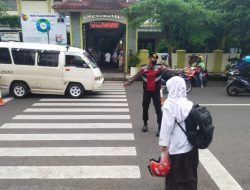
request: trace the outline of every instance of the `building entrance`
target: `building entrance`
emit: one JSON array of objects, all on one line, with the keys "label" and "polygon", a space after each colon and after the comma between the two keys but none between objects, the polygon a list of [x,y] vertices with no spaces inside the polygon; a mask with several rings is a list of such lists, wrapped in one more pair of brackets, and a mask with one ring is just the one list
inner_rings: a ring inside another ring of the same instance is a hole
[{"label": "building entrance", "polygon": [[123,62],[124,59],[125,41],[126,25],[118,22],[108,21],[100,21],[96,22],[91,22],[84,24],[85,34],[85,45],[86,49],[94,58],[102,71],[107,71],[109,70],[113,72],[116,71],[121,71],[123,67],[121,64],[125,64]]}]

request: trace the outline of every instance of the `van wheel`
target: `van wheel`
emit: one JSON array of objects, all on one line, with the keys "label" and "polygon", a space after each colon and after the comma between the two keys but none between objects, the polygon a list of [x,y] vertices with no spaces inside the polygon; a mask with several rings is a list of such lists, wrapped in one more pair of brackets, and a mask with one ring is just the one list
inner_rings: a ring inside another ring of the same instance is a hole
[{"label": "van wheel", "polygon": [[19,82],[18,83],[14,83],[11,88],[11,94],[12,94],[17,98],[23,98],[27,97],[29,93],[29,89],[27,85],[25,83]]},{"label": "van wheel", "polygon": [[67,89],[67,94],[72,98],[78,98],[82,97],[84,93],[84,89],[83,86],[77,83],[73,83],[69,85]]}]

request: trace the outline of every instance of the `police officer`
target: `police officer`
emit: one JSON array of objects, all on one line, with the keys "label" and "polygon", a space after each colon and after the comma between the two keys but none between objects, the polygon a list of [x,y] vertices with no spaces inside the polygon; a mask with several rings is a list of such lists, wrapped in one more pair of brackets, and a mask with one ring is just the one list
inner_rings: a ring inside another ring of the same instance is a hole
[{"label": "police officer", "polygon": [[135,81],[140,77],[142,77],[143,81],[143,100],[142,104],[143,108],[143,115],[142,120],[143,118],[144,124],[142,129],[143,133],[148,131],[148,124],[147,122],[149,117],[148,116],[148,111],[151,100],[152,98],[157,116],[158,129],[157,130],[156,136],[159,136],[161,124],[162,115],[161,106],[161,100],[160,96],[161,82],[162,70],[166,68],[160,64],[157,64],[158,55],[156,53],[152,52],[153,53],[149,53],[148,62],[148,64],[142,65],[140,71],[135,75],[127,81],[124,83],[124,87],[130,86]]}]

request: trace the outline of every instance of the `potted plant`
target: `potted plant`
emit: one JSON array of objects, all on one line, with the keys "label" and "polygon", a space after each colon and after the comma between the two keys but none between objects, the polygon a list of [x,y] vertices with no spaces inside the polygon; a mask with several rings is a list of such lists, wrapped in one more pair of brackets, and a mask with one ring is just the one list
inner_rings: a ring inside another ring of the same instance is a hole
[{"label": "potted plant", "polygon": [[129,56],[128,60],[128,64],[130,68],[130,75],[133,76],[137,73],[137,67],[140,63],[141,61],[139,57],[139,56],[138,52],[137,54],[133,54]]}]

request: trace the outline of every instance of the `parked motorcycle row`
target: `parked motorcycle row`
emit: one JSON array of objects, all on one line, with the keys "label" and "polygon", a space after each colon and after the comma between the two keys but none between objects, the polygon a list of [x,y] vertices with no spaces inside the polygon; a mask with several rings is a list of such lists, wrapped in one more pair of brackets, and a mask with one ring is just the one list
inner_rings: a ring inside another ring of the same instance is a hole
[{"label": "parked motorcycle row", "polygon": [[228,78],[227,82],[226,83],[226,91],[229,96],[233,96],[240,95],[249,94],[250,92],[250,75],[248,74],[248,70],[250,66],[250,62],[248,68],[239,68],[240,62],[243,60],[235,58],[233,59],[229,59],[229,64],[226,65],[225,73]]},{"label": "parked motorcycle row", "polygon": [[[225,74],[228,78],[226,84],[226,92],[229,96],[233,96],[249,94],[250,92],[250,54],[249,56],[245,56],[243,59],[235,58],[228,59],[229,63],[226,65],[225,70]],[[172,77],[175,76],[180,76],[185,80],[186,84],[187,93],[191,91],[192,87],[196,86],[200,87],[201,85],[199,77],[200,69],[200,67],[186,67],[182,70],[171,69],[167,69],[167,72],[164,72],[162,76],[163,92],[163,93],[167,93],[167,90],[165,85],[167,80]],[[202,72],[203,84],[205,86],[208,80],[208,74],[207,70],[203,70]]]}]

